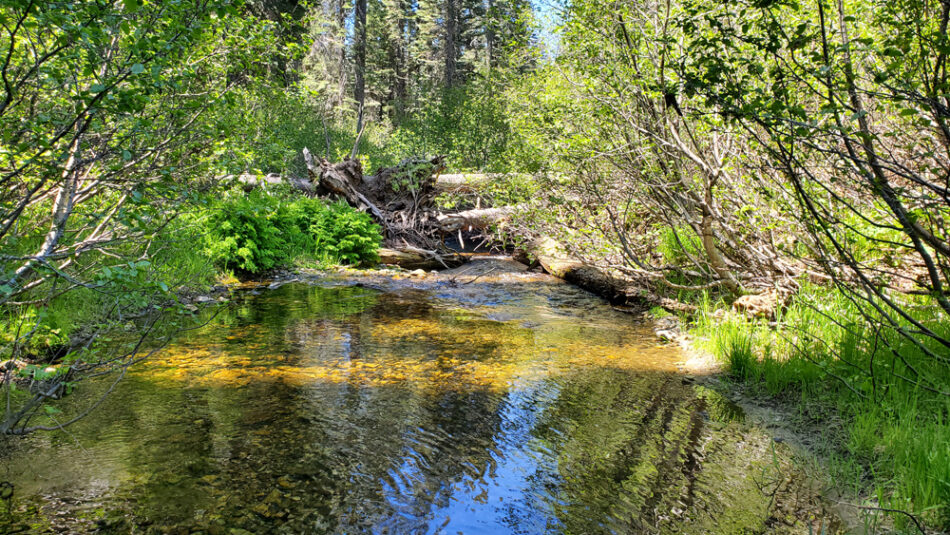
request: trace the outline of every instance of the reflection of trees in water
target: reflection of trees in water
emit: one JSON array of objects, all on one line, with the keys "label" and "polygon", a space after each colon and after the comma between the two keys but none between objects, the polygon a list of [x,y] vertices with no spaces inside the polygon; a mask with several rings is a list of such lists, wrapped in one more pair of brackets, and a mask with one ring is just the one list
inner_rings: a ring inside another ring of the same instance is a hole
[{"label": "reflection of trees in water", "polygon": [[[216,524],[264,533],[281,526],[294,532],[359,532],[388,525],[393,529],[424,526],[431,506],[450,499],[448,482],[461,480],[487,465],[497,424],[497,396],[486,393],[428,393],[394,386],[370,388],[320,382],[302,389],[275,382],[259,382],[240,388],[163,388],[152,382],[133,378],[130,382],[137,395],[103,408],[103,419],[95,427],[76,427],[77,439],[89,444],[94,431],[103,434],[97,446],[110,454],[94,472],[123,474],[122,482],[87,508],[105,507],[108,519],[103,532],[125,533],[133,527],[206,528]],[[94,492],[97,478],[93,476],[61,493],[62,501],[50,505],[42,516],[68,515],[68,531],[78,530],[80,512]]]},{"label": "reflection of trees in water", "polygon": [[255,290],[238,293],[231,305],[213,310],[216,316],[212,324],[205,328],[188,334],[180,338],[176,344],[185,347],[200,347],[213,346],[222,351],[241,353],[253,353],[255,349],[264,349],[269,352],[291,355],[326,330],[320,326],[359,323],[361,314],[375,306],[379,298],[379,292],[358,286],[324,287],[300,284],[288,284],[274,290]]},{"label": "reflection of trees in water", "polygon": [[[428,393],[396,387],[360,388],[345,384],[318,383],[300,390],[275,382],[262,382],[238,389],[196,389],[176,394],[168,390],[161,395],[184,396],[189,412],[150,418],[145,411],[154,411],[154,404],[126,411],[123,427],[134,429],[122,444],[110,445],[129,449],[123,457],[131,477],[125,488],[117,489],[115,496],[136,496],[136,519],[149,519],[163,526],[202,526],[213,524],[212,512],[228,525],[262,533],[281,525],[302,532],[360,531],[387,526],[394,530],[424,527],[431,508],[450,499],[451,482],[474,476],[488,464],[497,427],[497,396],[486,392]],[[171,431],[171,437],[156,431],[158,427]]]},{"label": "reflection of trees in water", "polygon": [[406,533],[425,528],[431,517],[430,511],[451,499],[452,482],[474,476],[488,464],[492,449],[492,438],[497,431],[496,396],[487,392],[458,392],[431,393],[393,388],[376,388],[360,390],[361,418],[348,423],[353,433],[338,445],[339,455],[347,459],[350,485],[343,505],[344,525],[352,531],[388,529],[391,533]]},{"label": "reflection of trees in water", "polygon": [[[738,434],[712,433],[704,424],[706,401],[698,397],[674,375],[632,373],[613,369],[591,369],[579,371],[566,380],[557,400],[548,407],[536,429],[536,435],[549,451],[558,452],[559,485],[549,496],[565,532],[576,533],[638,532],[699,533],[708,530],[725,533],[761,525],[765,499],[742,470],[744,453],[735,445],[744,438]],[[723,472],[723,466],[731,464],[739,467],[732,473]]]}]

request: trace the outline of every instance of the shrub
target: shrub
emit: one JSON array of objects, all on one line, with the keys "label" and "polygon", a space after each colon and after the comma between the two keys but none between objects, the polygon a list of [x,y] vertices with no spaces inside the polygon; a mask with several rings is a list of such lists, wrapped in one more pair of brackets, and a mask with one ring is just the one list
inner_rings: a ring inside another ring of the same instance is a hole
[{"label": "shrub", "polygon": [[321,213],[321,218],[309,226],[309,231],[315,243],[315,248],[318,254],[324,250],[329,257],[348,264],[375,263],[378,259],[377,253],[381,240],[380,229],[368,214],[355,210],[343,202],[329,204]]},{"label": "shrub", "polygon": [[302,197],[288,200],[257,190],[247,195],[232,197],[218,203],[207,220],[206,251],[215,262],[225,268],[257,273],[287,264],[298,256],[312,256],[320,260],[355,264],[375,261],[381,240],[380,230],[368,214],[357,211],[344,203],[327,203],[321,200]]}]

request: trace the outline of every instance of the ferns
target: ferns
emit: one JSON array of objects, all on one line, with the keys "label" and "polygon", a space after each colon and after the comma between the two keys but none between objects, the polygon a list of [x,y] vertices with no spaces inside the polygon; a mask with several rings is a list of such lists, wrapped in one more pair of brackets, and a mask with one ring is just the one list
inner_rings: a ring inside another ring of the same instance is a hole
[{"label": "ferns", "polygon": [[368,214],[357,211],[344,203],[327,203],[322,200],[303,197],[287,200],[259,191],[255,191],[245,196],[231,197],[217,204],[206,221],[205,251],[215,263],[225,268],[257,273],[285,265],[298,256],[312,256],[320,260],[352,264],[375,262],[381,239],[380,230]]}]

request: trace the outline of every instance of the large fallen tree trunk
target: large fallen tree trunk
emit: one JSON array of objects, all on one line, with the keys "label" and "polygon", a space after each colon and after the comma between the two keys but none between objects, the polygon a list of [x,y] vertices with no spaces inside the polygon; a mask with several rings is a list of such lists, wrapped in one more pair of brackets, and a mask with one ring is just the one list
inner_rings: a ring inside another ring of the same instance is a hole
[{"label": "large fallen tree trunk", "polygon": [[613,304],[632,305],[644,305],[644,300],[637,295],[629,282],[613,276],[603,269],[589,265],[568,256],[560,245],[551,238],[544,237],[534,241],[530,244],[528,253],[537,259],[543,269],[548,273],[605,298]]},{"label": "large fallen tree trunk", "polygon": [[609,269],[591,265],[571,257],[565,252],[563,247],[551,238],[543,237],[532,241],[526,251],[527,255],[536,259],[543,269],[550,274],[589,291],[606,299],[613,304],[624,305],[642,308],[655,305],[674,313],[696,313],[697,307],[645,291],[646,287],[636,282],[611,273]]},{"label": "large fallen tree trunk", "polygon": [[506,221],[518,210],[518,206],[507,206],[494,208],[477,209],[454,213],[446,214],[442,214],[437,217],[440,229],[445,232],[454,232],[460,230],[483,230]]},{"label": "large fallen tree trunk", "polygon": [[[231,182],[239,183],[247,192],[262,186],[272,186],[287,185],[309,194],[319,193],[311,179],[282,175],[275,173],[270,173],[265,175],[245,174],[236,175],[225,175],[214,179],[220,183],[227,184]],[[434,189],[439,192],[476,192],[487,185],[490,179],[490,175],[474,174],[440,174],[434,177]]]},{"label": "large fallen tree trunk", "polygon": [[462,255],[450,253],[441,253],[434,251],[428,251],[412,247],[404,247],[399,249],[381,248],[378,252],[380,264],[393,265],[412,270],[418,269],[431,270],[437,270],[456,267],[464,263],[465,259]]},{"label": "large fallen tree trunk", "polygon": [[238,175],[227,175],[219,178],[221,183],[228,184],[232,182],[240,184],[245,191],[249,192],[259,187],[268,186],[288,185],[302,191],[303,193],[311,195],[316,193],[316,187],[310,180],[294,177],[284,177],[278,174],[272,173],[265,175],[244,174]]}]

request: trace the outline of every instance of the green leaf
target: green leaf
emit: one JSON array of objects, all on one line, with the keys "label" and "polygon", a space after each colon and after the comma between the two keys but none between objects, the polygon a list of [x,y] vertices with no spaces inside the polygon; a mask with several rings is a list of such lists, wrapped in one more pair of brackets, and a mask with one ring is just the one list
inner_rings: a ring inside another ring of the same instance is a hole
[{"label": "green leaf", "polygon": [[145,69],[144,65],[140,63],[135,63],[131,68],[131,72],[134,74],[141,74]]}]

